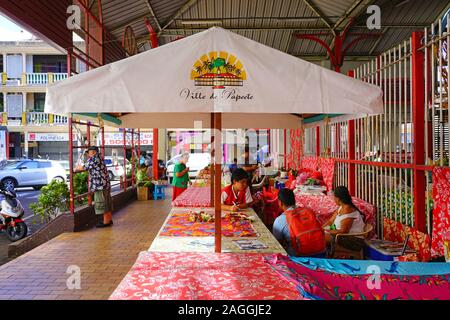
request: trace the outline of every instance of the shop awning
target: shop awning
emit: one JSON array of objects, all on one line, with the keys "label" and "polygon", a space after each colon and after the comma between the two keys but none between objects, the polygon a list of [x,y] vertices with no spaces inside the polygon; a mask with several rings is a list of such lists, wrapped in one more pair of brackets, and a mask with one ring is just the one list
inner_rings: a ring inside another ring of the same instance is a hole
[{"label": "shop awning", "polygon": [[48,88],[45,108],[45,112],[58,114],[91,112],[108,113],[114,112],[125,113],[234,113],[269,114],[274,113],[307,114],[377,114],[383,112],[382,91],[377,87],[321,67],[292,56],[221,28],[214,27],[208,30],[117,62],[81,74],[55,84]]}]

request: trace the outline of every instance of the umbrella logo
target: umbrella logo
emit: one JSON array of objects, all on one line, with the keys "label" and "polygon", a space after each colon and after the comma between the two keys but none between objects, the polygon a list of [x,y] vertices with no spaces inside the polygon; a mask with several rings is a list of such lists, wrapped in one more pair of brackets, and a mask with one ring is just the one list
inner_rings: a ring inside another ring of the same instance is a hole
[{"label": "umbrella logo", "polygon": [[209,86],[215,89],[224,89],[225,87],[236,86],[242,86],[247,77],[244,67],[241,61],[237,59],[234,55],[222,51],[220,52],[211,52],[207,55],[205,54],[196,61],[191,72],[191,80],[195,80],[195,86]]}]

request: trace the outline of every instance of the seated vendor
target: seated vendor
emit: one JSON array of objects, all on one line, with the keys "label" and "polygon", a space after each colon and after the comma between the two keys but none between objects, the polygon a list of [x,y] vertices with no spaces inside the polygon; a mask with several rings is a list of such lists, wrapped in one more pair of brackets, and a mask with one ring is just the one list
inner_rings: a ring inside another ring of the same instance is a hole
[{"label": "seated vendor", "polygon": [[359,233],[364,232],[365,224],[363,216],[361,213],[353,203],[352,198],[347,187],[343,186],[335,187],[334,194],[334,201],[339,207],[332,216],[323,226],[326,232],[326,240],[329,245],[332,241],[332,237],[338,234]]},{"label": "seated vendor", "polygon": [[242,169],[236,169],[233,173],[231,177],[231,184],[223,189],[221,197],[222,210],[233,211],[237,211],[240,209],[246,209],[253,201],[253,200],[248,183],[248,176],[247,172]]}]

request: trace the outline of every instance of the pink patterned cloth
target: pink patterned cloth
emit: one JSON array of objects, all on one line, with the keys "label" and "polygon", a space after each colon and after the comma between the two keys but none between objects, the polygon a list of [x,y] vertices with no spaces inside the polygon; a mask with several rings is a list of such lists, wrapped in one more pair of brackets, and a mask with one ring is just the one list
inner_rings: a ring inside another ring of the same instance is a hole
[{"label": "pink patterned cloth", "polygon": [[331,191],[333,189],[333,185],[335,166],[335,161],[334,159],[326,158],[320,158],[320,170],[322,174],[323,178],[324,181],[327,188],[327,191]]},{"label": "pink patterned cloth", "polygon": [[319,165],[319,158],[314,156],[309,156],[311,157],[304,157],[301,162],[301,169],[305,169],[304,168],[314,171],[315,171],[318,169]]},{"label": "pink patterned cloth", "polygon": [[450,240],[450,168],[436,167],[433,171],[433,186],[432,190],[434,203],[433,216],[432,249],[432,256],[444,256],[444,240]]},{"label": "pink patterned cloth", "polygon": [[[304,207],[308,207],[314,211],[317,215],[319,222],[323,223],[327,221],[338,208],[339,207],[335,204],[333,196],[321,195],[296,195],[296,202],[298,206]],[[375,226],[376,212],[376,208],[371,204],[355,197],[352,198],[354,203],[360,211],[364,214],[366,223],[369,223]]]},{"label": "pink patterned cloth", "polygon": [[182,253],[142,252],[134,265],[111,296],[109,300],[265,300],[293,300],[301,298],[293,283],[285,280],[265,262],[264,255],[260,254],[202,253]]},{"label": "pink patterned cloth", "polygon": [[191,186],[173,201],[172,204],[175,207],[211,207],[210,194],[210,186],[205,187],[201,187]]}]

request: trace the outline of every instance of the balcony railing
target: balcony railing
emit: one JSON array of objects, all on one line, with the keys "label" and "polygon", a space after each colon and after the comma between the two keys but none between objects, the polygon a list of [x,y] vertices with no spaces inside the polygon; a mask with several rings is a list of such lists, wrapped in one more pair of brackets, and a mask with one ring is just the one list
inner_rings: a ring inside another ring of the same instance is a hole
[{"label": "balcony railing", "polygon": [[[25,123],[27,125],[61,125],[66,125],[68,122],[68,118],[64,116],[49,114],[41,112],[28,112],[24,114],[26,122]],[[25,122],[23,120],[22,123],[24,123]]]},{"label": "balcony railing", "polygon": [[8,79],[6,73],[0,73],[0,85],[19,85],[23,86],[30,85],[45,85],[49,84],[63,80],[67,78],[67,73],[29,73],[23,74],[22,79],[13,81]]},{"label": "balcony railing", "polygon": [[49,74],[47,73],[27,73],[26,76],[26,84],[31,85],[41,85],[48,84],[49,82]]}]

